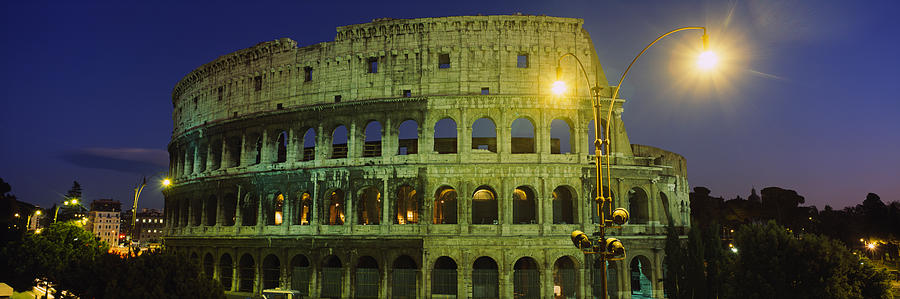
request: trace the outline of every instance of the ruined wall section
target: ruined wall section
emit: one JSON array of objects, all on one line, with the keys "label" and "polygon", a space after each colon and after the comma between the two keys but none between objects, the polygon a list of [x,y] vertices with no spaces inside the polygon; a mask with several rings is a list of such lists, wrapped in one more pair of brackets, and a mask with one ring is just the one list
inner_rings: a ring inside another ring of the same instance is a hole
[{"label": "ruined wall section", "polygon": [[[410,96],[460,95],[478,95],[485,87],[490,94],[515,95],[550,95],[550,84],[556,80],[557,58],[565,53],[573,53],[580,57],[589,74],[596,74],[601,86],[608,85],[598,62],[590,37],[582,27],[583,20],[541,16],[462,16],[458,17],[377,20],[371,23],[338,27],[334,41],[298,48],[296,42],[287,38],[267,42],[223,56],[193,71],[182,79],[173,90],[175,135],[202,125],[264,112],[327,103]],[[572,96],[589,96],[589,90],[581,75],[581,70],[572,58],[562,60],[564,80],[572,83]],[[524,68],[518,63],[519,55],[527,55],[527,64]],[[442,67],[441,55],[449,55],[449,66]],[[377,62],[377,70],[370,69],[371,62]]]}]

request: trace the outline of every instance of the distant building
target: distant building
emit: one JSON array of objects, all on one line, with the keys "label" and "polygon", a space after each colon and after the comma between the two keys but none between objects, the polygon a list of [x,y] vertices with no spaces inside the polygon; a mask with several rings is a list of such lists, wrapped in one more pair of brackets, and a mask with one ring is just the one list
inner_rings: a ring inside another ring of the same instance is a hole
[{"label": "distant building", "polygon": [[100,199],[91,202],[91,209],[89,213],[89,221],[86,227],[97,237],[111,246],[118,245],[118,238],[120,230],[120,222],[121,202],[108,199]]},{"label": "distant building", "polygon": [[140,242],[142,246],[149,243],[160,243],[164,228],[165,228],[164,219],[164,215],[161,211],[154,209],[149,209],[145,208],[137,213],[134,229],[131,233],[132,233],[133,240]]}]

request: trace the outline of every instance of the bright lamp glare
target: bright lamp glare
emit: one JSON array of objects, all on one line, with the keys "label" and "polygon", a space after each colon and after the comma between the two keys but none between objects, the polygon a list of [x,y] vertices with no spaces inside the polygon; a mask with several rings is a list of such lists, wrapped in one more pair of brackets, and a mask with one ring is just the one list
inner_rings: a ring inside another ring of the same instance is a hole
[{"label": "bright lamp glare", "polygon": [[162,180],[162,184],[163,186],[167,186],[171,185],[171,180],[167,178]]},{"label": "bright lamp glare", "polygon": [[718,57],[713,51],[707,51],[700,54],[697,61],[697,65],[700,69],[707,70],[711,69],[711,68],[715,67],[718,62]]},{"label": "bright lamp glare", "polygon": [[874,243],[870,243],[867,245],[868,249],[873,249],[875,248],[875,244]]},{"label": "bright lamp glare", "polygon": [[552,84],[552,85],[551,89],[554,94],[558,95],[562,95],[566,91],[566,87],[565,82],[561,81],[557,81]]}]

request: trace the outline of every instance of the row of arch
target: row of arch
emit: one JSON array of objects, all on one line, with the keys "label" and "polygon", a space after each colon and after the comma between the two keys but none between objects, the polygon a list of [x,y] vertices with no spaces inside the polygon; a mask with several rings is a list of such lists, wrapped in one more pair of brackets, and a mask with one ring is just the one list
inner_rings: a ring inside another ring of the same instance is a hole
[{"label": "row of arch", "polygon": [[[294,132],[283,129],[274,129],[271,136],[257,132],[249,132],[247,136],[215,137],[200,144],[193,143],[171,149],[170,162],[170,172],[179,176],[230,167],[255,165],[265,163],[284,163],[289,160],[300,161],[310,161],[316,159],[318,151],[328,151],[323,153],[325,158],[333,159],[348,158],[351,152],[358,152],[359,157],[382,157],[384,132],[381,122],[369,119],[357,140],[363,141],[353,149],[348,148],[351,137],[346,125],[338,124],[331,128],[329,138],[317,138],[316,128],[308,128],[297,132],[303,132],[301,136],[290,136]],[[522,117],[514,120],[510,126],[510,153],[516,154],[536,153],[535,127],[531,118]],[[433,140],[433,152],[440,154],[452,154],[458,152],[457,123],[452,117],[445,117],[435,122]],[[490,117],[482,117],[473,122],[471,128],[471,149],[475,151],[498,152],[497,139],[497,127]],[[549,135],[549,153],[554,154],[574,153],[574,131],[568,121],[558,118],[551,121]],[[418,153],[420,129],[417,121],[408,118],[397,126],[396,146],[393,146],[394,155],[409,155]],[[594,153],[594,127],[592,119],[588,123],[588,152]],[[602,120],[600,137],[604,138],[606,121]],[[323,142],[329,146],[316,146]]]},{"label": "row of arch", "polygon": [[[264,197],[260,203],[257,197],[246,194],[238,202],[236,194],[225,195],[221,200],[215,194],[207,197],[171,201],[167,208],[171,227],[232,225],[253,226],[260,224],[277,226],[284,225],[346,225],[350,217],[358,225],[381,225],[385,221],[398,225],[423,223],[438,224],[460,224],[460,201],[458,191],[450,185],[442,185],[436,189],[429,203],[424,202],[425,198],[412,185],[402,184],[395,189],[387,201],[378,187],[370,186],[360,188],[351,199],[342,188],[327,190],[316,203],[311,192],[302,191],[292,195],[280,192]],[[533,187],[526,185],[515,187],[512,191],[509,207],[513,210],[511,219],[505,219],[500,212],[498,193],[490,185],[481,185],[474,190],[465,203],[469,207],[468,224],[537,224],[543,221],[540,214],[541,201]],[[551,217],[546,217],[554,224],[579,224],[579,202],[576,190],[567,184],[556,187],[549,196]],[[649,220],[649,199],[646,192],[640,187],[634,187],[628,193],[628,208],[631,215],[630,224],[646,224]],[[591,200],[592,222],[597,223],[597,202]],[[666,195],[660,191],[660,198],[664,207],[669,204]],[[388,219],[383,219],[383,209],[388,209]],[[615,194],[604,187],[605,193],[615,198]],[[427,206],[431,215],[424,213]]]},{"label": "row of arch", "polygon": [[[236,261],[229,253],[224,253],[216,259],[211,253],[206,253],[201,260],[195,251],[191,256],[191,261],[200,266],[204,275],[208,278],[220,281],[226,291],[258,293],[265,289],[292,289],[307,297],[313,293],[324,298],[341,298],[345,297],[364,298],[379,298],[382,293],[381,288],[390,287],[392,298],[417,298],[423,279],[422,270],[413,258],[407,255],[399,255],[389,266],[381,265],[371,256],[362,256],[353,261],[343,261],[336,255],[328,255],[318,263],[312,263],[308,257],[302,254],[295,254],[286,265],[274,254],[265,255],[260,265],[251,254],[243,254]],[[461,273],[456,261],[448,256],[437,257],[430,269],[430,295],[458,296],[460,291],[460,278],[471,285],[470,298],[542,298],[542,269],[535,259],[527,256],[516,259],[511,268],[512,294],[501,294],[501,269],[496,261],[487,255],[475,259],[467,273]],[[595,297],[600,293],[600,277],[601,262],[597,259],[591,263],[591,279],[580,279],[578,271],[581,267],[576,259],[570,256],[561,256],[553,263],[551,275],[554,298],[580,298],[580,283],[587,280]],[[653,287],[653,265],[647,257],[639,255],[630,259],[628,272],[633,298],[652,297]],[[620,293],[622,264],[607,263],[608,294],[615,296]],[[345,294],[349,282],[351,294]]]}]

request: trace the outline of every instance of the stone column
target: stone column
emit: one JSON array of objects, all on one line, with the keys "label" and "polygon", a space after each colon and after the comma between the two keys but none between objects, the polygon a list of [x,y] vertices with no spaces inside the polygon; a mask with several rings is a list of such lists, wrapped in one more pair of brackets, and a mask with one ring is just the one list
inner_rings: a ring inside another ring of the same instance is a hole
[{"label": "stone column", "polygon": [[355,121],[351,121],[347,126],[348,132],[347,139],[347,158],[357,158],[362,156],[362,152],[363,148],[364,140],[360,140],[356,123]]},{"label": "stone column", "polygon": [[273,147],[272,146],[273,142],[269,138],[268,133],[269,129],[263,129],[261,135],[261,141],[260,145],[261,149],[259,149],[260,155],[260,164],[271,164],[274,160],[273,156],[271,152]]},{"label": "stone column", "polygon": [[554,298],[554,283],[553,278],[552,265],[547,267],[540,271],[541,275],[540,280],[540,285],[541,291],[543,298]]},{"label": "stone column", "polygon": [[[239,227],[242,226],[242,213],[241,204],[242,202],[241,185],[238,185],[237,194],[236,206],[235,211],[235,227]],[[236,229],[235,232],[239,232],[239,229]]]},{"label": "stone column", "polygon": [[236,164],[240,167],[241,166],[246,166],[248,165],[249,155],[247,145],[247,133],[248,132],[244,131],[241,134],[241,146],[240,144],[241,151],[239,156],[239,160],[241,160]]}]

